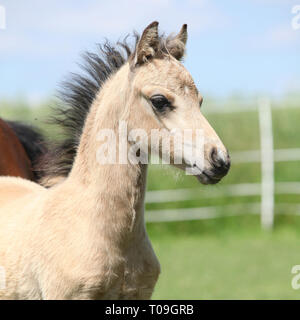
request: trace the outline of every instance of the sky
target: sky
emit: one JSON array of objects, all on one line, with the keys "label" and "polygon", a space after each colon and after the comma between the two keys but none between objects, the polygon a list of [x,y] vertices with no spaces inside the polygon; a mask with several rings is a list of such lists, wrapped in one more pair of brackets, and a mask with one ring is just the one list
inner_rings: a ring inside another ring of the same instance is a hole
[{"label": "sky", "polygon": [[157,19],[161,31],[167,33],[178,32],[182,24],[187,23],[189,36],[184,64],[192,75],[199,90],[204,96],[226,97],[234,94],[253,95],[264,94],[279,97],[291,91],[300,91],[300,29],[292,29],[292,20],[298,19],[291,9],[296,5],[300,5],[300,0],[145,0],[112,0],[108,1],[96,0],[79,1],[75,0],[0,0],[0,7],[5,8],[6,28],[0,30],[0,98],[26,97],[30,101],[36,102],[54,95],[60,83],[72,72],[77,72],[81,54],[85,51],[95,49],[95,44],[108,39],[112,42],[122,39],[134,30],[141,32],[151,22]]}]

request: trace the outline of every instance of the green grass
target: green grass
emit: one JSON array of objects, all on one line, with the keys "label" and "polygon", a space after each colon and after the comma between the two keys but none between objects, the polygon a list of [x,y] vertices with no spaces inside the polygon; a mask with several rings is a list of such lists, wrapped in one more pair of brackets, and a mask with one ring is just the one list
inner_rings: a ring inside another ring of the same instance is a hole
[{"label": "green grass", "polygon": [[[291,286],[292,275],[291,270],[293,266],[300,264],[300,218],[289,217],[286,222],[281,221],[272,233],[260,231],[259,218],[246,216],[237,218],[226,218],[216,221],[181,222],[181,228],[177,223],[149,224],[148,228],[153,245],[161,264],[162,272],[152,299],[300,299],[300,290],[294,290]],[[294,227],[290,229],[289,218],[294,223]]]},{"label": "green grass", "polygon": [[29,124],[31,124],[39,128],[44,134],[52,139],[58,136],[56,128],[51,125],[49,125],[48,121],[50,117],[53,113],[53,109],[56,104],[55,100],[47,100],[37,106],[31,107],[28,102],[22,98],[18,98],[13,101],[7,100],[0,100],[0,117],[9,120],[20,121]]}]

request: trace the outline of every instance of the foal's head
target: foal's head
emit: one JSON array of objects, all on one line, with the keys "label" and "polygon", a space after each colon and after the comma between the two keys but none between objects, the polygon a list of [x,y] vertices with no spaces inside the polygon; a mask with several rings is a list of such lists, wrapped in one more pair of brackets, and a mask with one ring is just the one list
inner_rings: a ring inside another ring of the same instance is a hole
[{"label": "foal's head", "polygon": [[[120,44],[127,52],[126,56],[116,48],[108,44],[100,47],[100,54],[86,53],[83,75],[74,75],[69,82],[65,83],[61,97],[64,103],[58,109],[57,117],[53,121],[63,129],[65,138],[54,150],[46,155],[42,164],[43,184],[52,185],[56,183],[58,177],[66,177],[71,171],[84,128],[90,137],[90,127],[87,123],[94,127],[94,131],[103,128],[116,128],[118,120],[125,120],[129,133],[140,128],[146,135],[146,139],[141,140],[139,154],[157,154],[179,168],[187,170],[205,184],[216,183],[228,172],[230,164],[228,153],[218,136],[201,113],[202,96],[197,89],[191,76],[180,62],[184,54],[187,37],[187,26],[183,25],[178,35],[165,38],[158,35],[158,22],[153,22],[144,31],[141,37],[137,37],[136,47],[133,51],[127,46],[126,42]],[[158,143],[154,143],[151,135],[158,131]],[[170,139],[169,148],[165,147],[164,139]],[[86,120],[88,116],[92,123]]]},{"label": "foal's head", "polygon": [[[159,146],[159,154],[164,157],[167,152],[172,164],[183,169],[190,169],[190,173],[196,175],[199,180],[206,185],[216,183],[228,172],[230,165],[229,154],[220,139],[201,112],[201,106],[203,99],[196,86],[190,74],[180,62],[184,54],[187,37],[187,26],[184,25],[177,36],[165,39],[158,35],[158,23],[153,21],[144,31],[136,46],[135,51],[129,59],[129,76],[130,88],[128,100],[128,105],[130,117],[129,126],[133,128],[141,128],[147,131],[149,138],[154,129],[165,131],[161,138],[168,135],[171,140],[171,146],[169,150],[163,150],[161,140]],[[179,149],[183,151],[182,163],[178,163],[175,158]],[[180,130],[182,134],[182,141],[175,140],[176,135]],[[197,143],[196,134],[200,135],[203,143]],[[148,140],[146,148],[150,149],[152,141]],[[192,155],[198,153],[198,158]],[[185,130],[186,136],[183,140]],[[183,152],[188,150],[193,152]]]}]

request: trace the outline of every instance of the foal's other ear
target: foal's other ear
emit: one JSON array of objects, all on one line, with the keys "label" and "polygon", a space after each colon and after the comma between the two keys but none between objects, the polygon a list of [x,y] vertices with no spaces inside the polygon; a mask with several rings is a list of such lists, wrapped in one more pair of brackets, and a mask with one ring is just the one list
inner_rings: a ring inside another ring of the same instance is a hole
[{"label": "foal's other ear", "polygon": [[144,30],[142,35],[137,45],[134,60],[134,65],[142,64],[148,60],[154,57],[159,47],[158,26],[158,22],[154,21]]},{"label": "foal's other ear", "polygon": [[187,35],[188,37],[187,30],[187,24],[184,24],[181,29],[177,36],[176,36],[173,38],[167,39],[167,41],[166,46],[170,54],[178,60],[180,60],[183,56],[185,52],[185,48],[187,40]]}]

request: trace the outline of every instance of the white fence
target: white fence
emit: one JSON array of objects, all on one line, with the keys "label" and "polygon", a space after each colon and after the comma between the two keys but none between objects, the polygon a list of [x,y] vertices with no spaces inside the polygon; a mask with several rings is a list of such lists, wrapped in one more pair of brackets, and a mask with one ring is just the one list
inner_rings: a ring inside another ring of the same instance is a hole
[{"label": "white fence", "polygon": [[[272,120],[272,111],[269,99],[260,99],[257,103],[255,108],[252,107],[245,110],[257,110],[259,115],[260,141],[260,150],[236,152],[231,154],[232,163],[246,163],[261,162],[261,183],[250,183],[243,184],[225,185],[214,189],[214,192],[202,190],[201,197],[206,198],[215,198],[223,196],[261,196],[261,203],[245,203],[230,205],[219,207],[206,207],[178,209],[158,210],[147,210],[146,218],[148,222],[176,221],[187,220],[209,219],[219,217],[225,215],[219,213],[220,209],[231,212],[225,216],[242,214],[245,212],[261,215],[261,224],[264,229],[272,229],[274,221],[275,208],[277,213],[285,213],[290,209],[295,215],[300,215],[300,205],[296,204],[295,205],[282,203],[275,207],[274,202],[274,194],[300,194],[300,182],[287,182],[275,183],[274,174],[274,162],[295,161],[300,160],[300,149],[280,149],[274,150],[273,145]],[[146,203],[160,203],[184,201],[199,199],[199,190],[195,189],[177,189],[173,190],[168,190],[148,191],[146,195]],[[242,111],[239,109],[225,110],[218,110],[218,112],[229,112]]]}]

